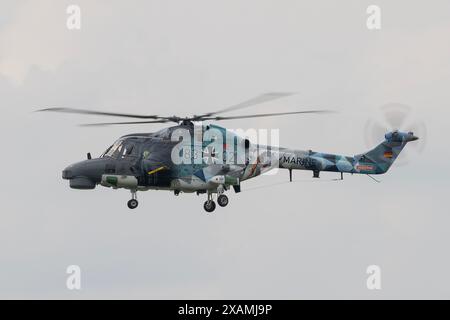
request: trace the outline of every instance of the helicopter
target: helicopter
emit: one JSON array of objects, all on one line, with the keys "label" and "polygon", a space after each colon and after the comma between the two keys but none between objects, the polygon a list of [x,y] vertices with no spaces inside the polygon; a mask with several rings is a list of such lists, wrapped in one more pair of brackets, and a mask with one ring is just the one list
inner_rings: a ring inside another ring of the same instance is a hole
[{"label": "helicopter", "polygon": [[311,170],[314,178],[320,178],[320,171],[339,172],[342,180],[344,173],[359,174],[374,175],[385,174],[407,143],[418,139],[413,132],[391,131],[385,134],[384,141],[367,152],[353,156],[347,156],[304,150],[299,150],[250,142],[248,138],[239,135],[233,131],[217,125],[206,123],[210,121],[218,121],[291,115],[329,113],[329,110],[313,110],[226,116],[220,114],[285,97],[292,93],[273,92],[263,94],[249,100],[216,111],[187,117],[132,114],[56,107],[37,110],[43,112],[54,112],[139,119],[133,121],[111,122],[84,124],[83,126],[98,126],[167,123],[173,122],[177,124],[152,133],[142,133],[128,134],[119,138],[97,158],[92,158],[91,154],[87,153],[87,159],[69,166],[62,171],[62,178],[69,181],[70,188],[83,190],[94,189],[98,185],[115,189],[128,189],[131,193],[131,198],[127,203],[128,208],[134,209],[138,208],[137,191],[164,190],[173,192],[177,196],[181,193],[207,194],[203,207],[206,212],[213,212],[216,208],[216,201],[219,206],[224,207],[229,204],[229,199],[225,193],[232,188],[237,193],[241,192],[241,183],[274,169],[287,169],[292,183],[292,170]]}]

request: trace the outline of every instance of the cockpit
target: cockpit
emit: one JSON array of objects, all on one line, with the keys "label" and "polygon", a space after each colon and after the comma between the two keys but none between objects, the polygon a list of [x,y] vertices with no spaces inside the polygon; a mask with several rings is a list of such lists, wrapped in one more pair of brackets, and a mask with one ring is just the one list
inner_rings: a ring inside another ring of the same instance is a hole
[{"label": "cockpit", "polygon": [[115,159],[135,158],[138,154],[137,146],[135,142],[130,139],[119,139],[102,154],[101,157],[107,157]]}]

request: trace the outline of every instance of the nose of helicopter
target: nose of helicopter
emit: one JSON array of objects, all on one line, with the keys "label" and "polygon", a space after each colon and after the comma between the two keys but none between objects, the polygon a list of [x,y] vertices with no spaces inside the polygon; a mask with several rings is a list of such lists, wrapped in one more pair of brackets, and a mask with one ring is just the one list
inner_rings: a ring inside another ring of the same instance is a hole
[{"label": "nose of helicopter", "polygon": [[70,166],[66,168],[62,171],[62,178],[66,180],[69,180],[73,178],[74,177],[73,172],[71,169],[71,166]]},{"label": "nose of helicopter", "polygon": [[94,189],[97,183],[99,183],[101,179],[101,175],[103,172],[104,165],[100,159],[93,159],[91,160],[85,160],[71,165],[66,168],[62,171],[62,178],[70,181],[70,187],[74,189]]}]

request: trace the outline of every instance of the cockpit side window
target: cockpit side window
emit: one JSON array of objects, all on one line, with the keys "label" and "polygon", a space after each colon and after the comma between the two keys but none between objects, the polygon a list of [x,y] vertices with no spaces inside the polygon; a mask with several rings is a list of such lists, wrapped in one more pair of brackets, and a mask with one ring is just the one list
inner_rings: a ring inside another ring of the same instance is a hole
[{"label": "cockpit side window", "polygon": [[135,157],[137,156],[136,147],[134,143],[130,142],[125,142],[122,149],[121,150],[121,158]]}]

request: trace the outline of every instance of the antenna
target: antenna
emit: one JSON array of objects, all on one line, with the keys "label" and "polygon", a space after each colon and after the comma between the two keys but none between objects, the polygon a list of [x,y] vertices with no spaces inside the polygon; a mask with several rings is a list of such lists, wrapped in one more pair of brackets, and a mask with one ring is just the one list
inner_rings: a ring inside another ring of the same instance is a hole
[{"label": "antenna", "polygon": [[382,181],[378,180],[370,175],[368,174],[366,175],[376,182],[379,183]]}]

